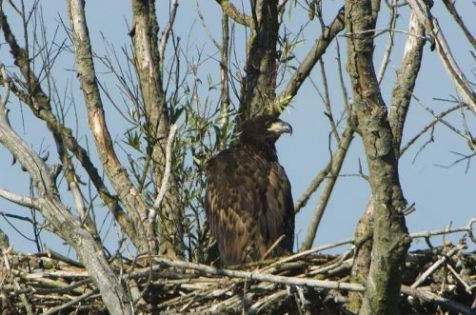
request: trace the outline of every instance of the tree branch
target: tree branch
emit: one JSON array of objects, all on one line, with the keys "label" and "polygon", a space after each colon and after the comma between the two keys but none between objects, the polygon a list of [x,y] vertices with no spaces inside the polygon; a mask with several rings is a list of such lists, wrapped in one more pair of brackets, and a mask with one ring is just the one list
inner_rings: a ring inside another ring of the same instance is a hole
[{"label": "tree branch", "polygon": [[344,8],[342,7],[332,22],[330,27],[326,28],[324,32],[316,42],[304,59],[278,98],[278,100],[292,99],[297,93],[304,81],[309,75],[314,66],[324,53],[329,45],[336,35],[344,29]]},{"label": "tree branch", "polygon": [[374,222],[373,244],[371,255],[372,259],[366,284],[366,290],[359,314],[398,314],[398,302],[401,283],[401,270],[411,240],[408,236],[404,216],[402,212],[406,204],[400,184],[398,172],[398,161],[395,155],[392,131],[389,123],[385,104],[381,95],[373,64],[374,33],[379,7],[379,1],[363,0],[364,1],[346,0],[345,5],[346,26],[348,53],[347,66],[352,85],[354,98],[354,106],[356,113],[359,133],[362,137],[369,170],[369,178],[374,204],[373,218]]},{"label": "tree branch", "polygon": [[473,112],[476,113],[476,94],[464,74],[460,69],[453,56],[447,43],[442,30],[437,21],[431,14],[428,7],[426,5],[423,0],[407,0],[408,3],[414,12],[415,12],[420,23],[424,25],[427,32],[433,36],[438,54],[449,76],[455,84],[457,92],[468,105]]},{"label": "tree branch", "polygon": [[408,36],[405,45],[404,52],[400,68],[397,72],[397,80],[392,92],[392,100],[389,115],[389,120],[392,130],[393,137],[395,142],[394,147],[398,158],[400,155],[400,148],[403,135],[404,126],[415,84],[421,65],[423,53],[423,49],[425,42],[424,38],[425,32],[423,25],[418,20],[416,14],[412,12],[409,19]]},{"label": "tree branch", "polygon": [[228,0],[216,0],[216,1],[221,7],[224,14],[225,14],[237,23],[248,27],[251,27],[252,23],[252,18],[238,11],[238,9]]},{"label": "tree branch", "polygon": [[[38,208],[57,234],[68,242],[75,250],[86,267],[95,284],[101,292],[104,303],[112,314],[132,314],[132,310],[129,304],[130,299],[122,287],[119,280],[113,272],[104,255],[102,249],[92,236],[79,222],[74,220],[66,206],[59,200],[59,194],[50,170],[41,158],[33,152],[11,128],[8,120],[5,103],[0,103],[0,141],[17,159],[30,175],[38,194],[36,203]],[[7,77],[4,70],[2,76]]]},{"label": "tree branch", "polygon": [[339,147],[332,159],[331,167],[329,173],[328,181],[322,192],[319,200],[313,212],[309,226],[301,248],[306,250],[311,248],[317,232],[318,227],[323,215],[340,172],[344,160],[353,138],[354,130],[349,124],[343,133]]}]

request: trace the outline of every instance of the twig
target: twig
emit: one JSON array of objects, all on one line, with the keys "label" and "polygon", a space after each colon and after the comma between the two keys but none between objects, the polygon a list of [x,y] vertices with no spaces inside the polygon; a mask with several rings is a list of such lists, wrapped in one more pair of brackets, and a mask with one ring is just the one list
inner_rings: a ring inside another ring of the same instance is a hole
[{"label": "twig", "polygon": [[169,37],[170,34],[172,30],[172,28],[174,24],[178,6],[178,0],[173,0],[172,4],[172,8],[167,25],[164,30],[162,37],[160,39],[159,53],[160,59],[160,72],[162,75],[163,71],[163,66],[165,58],[165,51]]},{"label": "twig", "polygon": [[[22,303],[25,308],[28,315],[33,315],[34,313],[32,309],[31,305],[28,300],[26,294],[22,293],[20,293],[20,299]],[[12,272],[11,267],[11,263],[10,265],[8,254],[4,251],[3,256],[4,262],[6,270],[10,273]],[[21,288],[19,284],[18,279],[15,277],[13,280],[13,284],[15,289],[17,290],[21,290]],[[2,287],[3,289],[3,284]]]},{"label": "twig", "polygon": [[413,145],[422,135],[435,126],[438,122],[442,122],[442,118],[459,109],[466,107],[465,105],[459,104],[455,106],[450,108],[445,111],[440,113],[435,116],[434,115],[434,120],[423,128],[422,130],[406,143],[400,151],[400,157],[407,151],[409,147]]},{"label": "twig", "polygon": [[419,232],[410,234],[411,239],[422,238],[428,238],[434,236],[443,235],[447,235],[449,234],[465,232],[468,233],[468,237],[476,244],[476,239],[475,241],[474,235],[472,231],[473,227],[476,223],[476,218],[472,218],[465,227],[458,228],[454,228],[438,230],[425,232]]},{"label": "twig", "polygon": [[306,250],[311,248],[317,232],[317,230],[327,205],[341,169],[344,160],[353,138],[354,130],[350,123],[348,124],[343,134],[339,147],[332,160],[330,172],[330,176],[313,213],[309,226],[302,245],[302,249]]},{"label": "twig", "polygon": [[452,55],[443,33],[436,19],[430,13],[424,1],[420,0],[406,0],[412,9],[416,13],[419,20],[425,27],[428,33],[432,34],[434,38],[438,54],[448,74],[454,83],[459,94],[468,105],[472,111],[476,113],[476,94]]},{"label": "twig", "polygon": [[331,168],[332,163],[332,159],[331,159],[324,169],[320,171],[318,175],[314,178],[309,186],[296,203],[294,207],[296,215],[303,207],[305,207],[308,201],[312,195],[326,178]]},{"label": "twig", "polygon": [[389,33],[387,45],[385,49],[385,52],[378,72],[377,79],[378,83],[381,84],[383,78],[388,65],[390,61],[390,57],[394,43],[394,37],[395,33],[394,31],[398,15],[397,12],[398,7],[395,5],[397,1],[398,0],[393,0],[393,4],[395,4],[391,6],[391,12],[389,26]]},{"label": "twig", "polygon": [[442,0],[448,10],[455,20],[456,22],[460,27],[467,38],[469,42],[470,42],[474,49],[476,49],[476,40],[474,36],[471,33],[463,21],[461,17],[458,13],[454,4],[456,2],[454,1],[446,0]]},{"label": "twig", "polygon": [[453,248],[447,253],[439,259],[422,274],[411,286],[412,289],[416,288],[429,278],[428,277],[432,274],[440,267],[452,256],[464,248],[461,244],[459,244]]},{"label": "twig", "polygon": [[88,292],[62,305],[52,308],[47,312],[43,313],[43,315],[51,315],[62,311],[82,301],[87,299],[93,295],[98,293],[98,290],[93,290]]},{"label": "twig", "polygon": [[188,262],[161,257],[157,257],[153,259],[158,263],[173,267],[184,269],[191,269],[210,274],[220,276],[225,276],[235,278],[240,278],[252,281],[255,280],[280,284],[295,285],[328,289],[335,289],[355,291],[364,291],[364,286],[358,284],[335,281],[324,280],[306,279],[295,277],[289,277],[266,274],[267,273],[243,271],[224,269],[220,269],[206,265]]},{"label": "twig", "polygon": [[170,176],[171,172],[172,156],[172,147],[176,132],[177,132],[177,125],[173,123],[170,127],[169,135],[167,140],[166,149],[166,162],[165,166],[164,175],[162,178],[161,185],[157,196],[154,202],[153,209],[149,213],[149,220],[154,221],[156,217],[157,210],[160,209],[166,193],[168,188],[168,183]]},{"label": "twig", "polygon": [[447,267],[454,276],[464,287],[467,293],[471,295],[472,293],[472,287],[468,285],[455,269],[450,265],[452,264],[448,264]]},{"label": "twig", "polygon": [[341,241],[334,243],[323,245],[309,250],[303,251],[300,252],[290,256],[281,259],[262,269],[261,268],[261,272],[266,271],[276,266],[307,256],[318,252],[337,247],[345,245],[352,244],[354,240],[343,240],[345,241]]},{"label": "twig", "polygon": [[63,255],[49,248],[46,248],[46,252],[48,257],[57,260],[62,261],[72,266],[80,268],[84,268],[84,265],[77,261]]}]

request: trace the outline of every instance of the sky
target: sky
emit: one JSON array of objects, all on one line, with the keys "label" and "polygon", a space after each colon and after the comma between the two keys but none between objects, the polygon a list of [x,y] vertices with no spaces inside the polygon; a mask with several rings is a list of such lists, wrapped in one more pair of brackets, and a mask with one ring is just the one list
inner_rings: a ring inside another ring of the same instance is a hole
[{"label": "sky", "polygon": [[[399,172],[404,194],[409,203],[415,203],[416,211],[407,217],[407,225],[410,233],[442,229],[450,225],[457,227],[466,225],[470,218],[476,217],[476,207],[473,196],[476,171],[472,165],[466,170],[465,162],[450,168],[440,167],[452,163],[460,157],[455,153],[470,154],[467,144],[462,138],[441,124],[434,129],[432,142],[419,151],[431,135],[425,134],[400,160]],[[329,124],[324,112],[324,104],[312,83],[308,79],[281,118],[293,125],[293,136],[282,136],[277,145],[279,160],[286,170],[291,183],[294,199],[298,200],[312,180],[329,161]],[[336,185],[318,231],[314,246],[335,242],[352,237],[356,224],[364,211],[370,195],[368,183],[358,175],[360,163],[364,173],[368,172],[360,138],[356,136],[344,163],[342,174]],[[181,0],[174,30],[192,60],[196,60],[199,51],[204,61],[196,76],[205,83],[208,77],[219,78],[216,48],[210,43],[210,36],[220,40],[220,10],[214,0],[199,0],[199,7],[207,25],[202,25],[197,13],[197,2],[193,0]],[[127,42],[131,23],[130,2],[121,0],[87,1],[86,11],[93,48],[98,55],[104,55],[112,45],[118,50]],[[424,51],[423,63],[415,89],[415,95],[423,105],[438,113],[454,105],[437,99],[450,99],[457,94],[435,51],[431,51],[427,44]],[[59,86],[72,87],[71,95],[62,95],[71,105],[66,121],[72,127],[78,125],[80,130],[79,139],[93,147],[85,118],[77,122],[72,114],[75,110],[84,118],[82,98],[74,72],[74,62],[70,53],[59,58],[55,67],[55,73]],[[476,63],[470,53],[471,47],[442,4],[437,1],[433,12],[443,29],[452,51],[461,68],[471,81],[475,82]],[[320,34],[320,28],[317,22],[308,23],[307,12],[298,6],[282,18],[289,24],[288,33],[297,34],[303,24],[296,51],[295,66],[301,60]],[[10,111],[11,122],[31,146],[37,150],[41,148],[55,152],[54,145],[44,126],[31,117],[27,109]],[[400,8],[396,27],[395,46],[387,72],[381,87],[384,100],[389,104],[407,30],[409,7]],[[28,177],[19,171],[18,164],[12,165],[12,157],[4,148],[0,148],[0,187],[28,195],[29,184]],[[339,86],[335,44],[332,44],[324,58],[329,83],[334,116],[339,117],[343,110],[342,94]],[[48,34],[53,35],[61,19],[68,24],[66,1],[41,1]],[[404,133],[404,144],[431,121],[433,117],[418,103],[413,100]],[[296,240],[301,242],[320,194],[319,189],[296,217]],[[32,252],[36,250],[33,243],[24,240],[4,219],[0,219],[0,227],[8,234],[15,249]],[[470,1],[457,1],[457,7],[469,29],[476,33],[476,6]],[[121,118],[109,104],[105,111],[114,138],[119,138],[123,131],[120,125]],[[388,35],[384,32],[375,41],[375,68],[379,68]],[[243,65],[245,32],[236,26],[236,59]],[[325,22],[330,22],[344,1],[324,1]],[[46,234],[43,238],[46,244],[61,252],[69,251],[61,241]],[[25,215],[25,210],[0,199],[0,211]],[[159,22],[162,30],[168,15],[167,1],[159,1]],[[382,1],[382,11],[377,30],[387,29],[389,12]],[[218,102],[219,94],[202,87],[200,91],[200,98],[210,97],[211,102]],[[116,88],[111,76],[101,72],[101,67],[96,63],[102,79],[111,91]],[[461,112],[455,112],[447,120],[462,131]],[[322,92],[322,79],[317,65],[311,75],[312,80]],[[15,228],[31,237],[31,226],[11,220]],[[0,60],[11,60],[1,37]],[[474,114],[466,112],[471,131],[476,134]],[[345,37],[338,36],[341,52],[345,60]],[[65,38],[64,30],[59,26],[58,39]],[[436,236],[432,242],[437,245],[444,240]],[[413,248],[425,246],[424,242],[416,241]],[[351,91],[347,80],[347,89]],[[448,238],[454,241],[459,238]]]}]

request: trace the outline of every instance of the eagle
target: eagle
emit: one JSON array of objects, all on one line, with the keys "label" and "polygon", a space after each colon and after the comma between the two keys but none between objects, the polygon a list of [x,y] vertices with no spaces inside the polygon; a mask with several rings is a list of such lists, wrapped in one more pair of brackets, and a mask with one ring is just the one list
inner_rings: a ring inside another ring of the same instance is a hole
[{"label": "eagle", "polygon": [[282,133],[292,133],[292,127],[287,123],[271,115],[261,115],[244,121],[241,125],[237,141],[227,149],[222,151],[205,163],[205,174],[207,178],[206,211],[207,219],[211,233],[215,237],[222,262],[226,265],[233,265],[251,262],[270,257],[275,257],[292,252],[294,240],[294,209],[290,183],[283,167],[279,164],[275,144]]}]

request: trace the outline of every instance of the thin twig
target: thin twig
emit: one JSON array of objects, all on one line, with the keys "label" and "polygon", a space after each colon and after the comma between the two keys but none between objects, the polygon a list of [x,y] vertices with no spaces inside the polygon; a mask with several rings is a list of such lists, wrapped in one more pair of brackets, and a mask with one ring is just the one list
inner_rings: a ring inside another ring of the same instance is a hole
[{"label": "thin twig", "polygon": [[471,85],[459,67],[454,58],[447,43],[442,30],[439,25],[436,19],[432,16],[423,0],[406,0],[414,12],[416,12],[419,20],[425,27],[428,33],[433,35],[438,54],[444,66],[455,85],[458,93],[469,106],[472,111],[476,114],[476,94]]},{"label": "thin twig", "polygon": [[165,51],[170,34],[172,30],[174,24],[178,6],[178,0],[173,0],[172,3],[172,8],[167,25],[164,30],[162,37],[160,39],[159,51],[160,61],[160,73],[163,73],[163,66],[165,58]]},{"label": "thin twig", "polygon": [[48,312],[43,313],[43,315],[50,315],[55,314],[67,309],[72,306],[79,303],[84,300],[85,300],[98,293],[98,290],[93,290],[88,292],[87,292],[80,296],[74,299],[69,302],[59,306],[49,309]]},{"label": "thin twig", "polygon": [[162,178],[161,185],[157,196],[154,202],[154,205],[152,213],[152,217],[149,217],[149,220],[154,220],[158,209],[160,209],[166,193],[168,188],[168,182],[170,177],[172,166],[171,167],[172,161],[172,152],[173,146],[172,148],[173,143],[177,130],[177,126],[178,125],[174,124],[170,126],[169,135],[167,140],[166,149],[166,162],[165,166],[164,175]]},{"label": "thin twig", "polygon": [[424,281],[426,281],[431,274],[432,274],[445,263],[452,256],[464,248],[462,244],[459,244],[453,248],[447,253],[439,259],[422,274],[411,286],[411,288],[416,288],[421,285]]},{"label": "thin twig", "polygon": [[251,281],[256,280],[280,284],[295,285],[331,289],[335,289],[357,291],[364,291],[364,286],[358,284],[335,281],[310,279],[306,279],[295,277],[289,277],[266,274],[267,273],[243,271],[224,269],[220,269],[206,265],[170,259],[163,257],[157,257],[153,259],[158,263],[173,267],[184,269],[191,269],[210,274],[219,276],[223,276],[246,279]]}]

